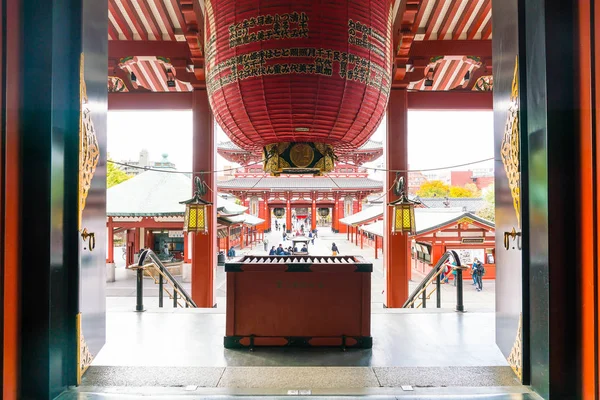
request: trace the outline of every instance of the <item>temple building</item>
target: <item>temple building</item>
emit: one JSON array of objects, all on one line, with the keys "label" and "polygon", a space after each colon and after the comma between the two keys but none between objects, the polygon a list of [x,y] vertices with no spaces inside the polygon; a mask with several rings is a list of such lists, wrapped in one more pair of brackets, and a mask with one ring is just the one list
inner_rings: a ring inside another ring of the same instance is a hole
[{"label": "temple building", "polygon": [[291,226],[293,218],[302,219],[307,218],[313,230],[320,226],[330,226],[334,232],[347,232],[347,227],[339,222],[340,219],[351,215],[361,210],[369,195],[382,191],[383,186],[382,182],[371,178],[364,164],[378,159],[383,153],[382,142],[370,140],[355,152],[339,155],[334,171],[325,176],[283,175],[279,177],[273,177],[263,171],[262,161],[263,155],[259,152],[251,152],[241,149],[230,141],[217,144],[217,152],[227,160],[242,165],[239,169],[233,172],[233,177],[225,181],[218,181],[218,191],[226,193],[230,193],[241,200],[248,209],[250,214],[266,220],[261,228],[267,232],[271,230],[271,217],[275,209],[284,209],[283,213],[279,217],[285,216],[286,229]]}]

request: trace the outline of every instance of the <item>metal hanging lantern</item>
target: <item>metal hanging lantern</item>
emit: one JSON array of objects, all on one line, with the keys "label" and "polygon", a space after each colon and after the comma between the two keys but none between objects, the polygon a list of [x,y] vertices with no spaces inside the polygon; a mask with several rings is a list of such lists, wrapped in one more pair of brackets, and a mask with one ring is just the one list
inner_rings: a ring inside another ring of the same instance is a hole
[{"label": "metal hanging lantern", "polygon": [[405,233],[412,235],[416,234],[415,214],[414,209],[415,205],[420,204],[420,202],[410,200],[405,192],[405,188],[404,177],[400,177],[398,172],[394,191],[395,195],[400,197],[387,205],[392,206],[393,217],[392,222],[392,234]]},{"label": "metal hanging lantern", "polygon": [[319,216],[323,217],[324,218],[328,216],[329,214],[329,208],[319,208],[318,211]]},{"label": "metal hanging lantern", "polygon": [[192,232],[204,234],[208,233],[208,225],[207,216],[208,218],[207,206],[211,205],[213,204],[202,199],[202,196],[206,195],[206,185],[199,177],[195,177],[194,182],[195,186],[195,190],[193,198],[189,200],[179,203],[186,205],[184,224],[184,232]]},{"label": "metal hanging lantern", "polygon": [[276,218],[279,219],[283,218],[283,217],[285,214],[285,209],[283,208],[275,208],[273,212]]}]

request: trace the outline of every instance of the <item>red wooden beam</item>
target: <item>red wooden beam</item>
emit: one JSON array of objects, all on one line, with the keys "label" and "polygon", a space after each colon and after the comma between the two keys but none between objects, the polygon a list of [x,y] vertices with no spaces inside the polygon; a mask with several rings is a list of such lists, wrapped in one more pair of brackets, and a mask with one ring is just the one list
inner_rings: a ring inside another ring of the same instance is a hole
[{"label": "red wooden beam", "polygon": [[443,40],[449,30],[450,26],[455,18],[456,15],[462,3],[461,1],[455,1],[451,3],[450,9],[448,9],[440,27],[437,38],[440,40]]},{"label": "red wooden beam", "polygon": [[175,29],[173,23],[170,18],[165,8],[163,0],[155,2],[156,8],[166,29],[169,36],[172,41],[175,41]]},{"label": "red wooden beam", "polygon": [[433,10],[427,22],[425,35],[424,40],[429,40],[433,32],[433,30],[440,15],[444,5],[445,1],[443,0],[436,0],[434,7],[433,5]]},{"label": "red wooden beam", "polygon": [[430,91],[424,92],[408,92],[408,108],[412,110],[454,110],[458,111],[475,110],[493,110],[493,99],[492,92],[468,91],[456,91],[434,92]]},{"label": "red wooden beam", "polygon": [[116,4],[114,0],[109,0],[108,7],[109,5],[109,11],[113,16],[117,24],[125,36],[126,40],[133,40],[133,34],[124,16],[119,8]]},{"label": "red wooden beam", "polygon": [[130,0],[121,0],[121,3],[133,25],[135,29],[139,35],[142,40],[148,40],[148,35],[142,22],[137,11]]},{"label": "red wooden beam", "polygon": [[485,40],[489,40],[492,34],[492,18],[489,18],[482,30],[482,39]]},{"label": "red wooden beam", "polygon": [[108,50],[109,59],[114,58],[118,59],[130,56],[150,56],[165,57],[175,59],[189,59],[191,56],[187,42],[165,41],[135,41],[109,41]]},{"label": "red wooden beam", "polygon": [[173,8],[178,22],[181,28],[182,32],[182,34],[186,34],[187,30],[186,22],[185,21],[181,10],[180,5],[178,0],[165,0],[170,2]]},{"label": "red wooden beam", "polygon": [[192,110],[192,92],[148,92],[138,93],[135,92],[131,93],[108,93],[108,109],[111,110]]},{"label": "red wooden beam", "polygon": [[491,40],[424,40],[422,41],[414,41],[412,45],[410,54],[412,58],[423,57],[428,58],[443,55],[470,55],[485,58],[492,58],[492,44]]},{"label": "red wooden beam", "polygon": [[483,4],[479,10],[467,32],[467,39],[470,40],[474,39],[477,32],[482,25],[487,15],[491,10],[491,0],[484,0]]},{"label": "red wooden beam", "polygon": [[478,3],[478,1],[468,1],[468,2],[457,24],[454,29],[454,34],[453,32],[452,40],[459,40],[460,37],[465,27],[471,16],[475,10]]},{"label": "red wooden beam", "polygon": [[425,13],[425,11],[429,2],[434,0],[423,0],[421,4],[418,12],[413,25],[412,28],[412,32],[416,34],[422,21]]},{"label": "red wooden beam", "polygon": [[162,32],[159,24],[147,3],[143,1],[138,1],[138,5],[144,17],[147,21],[151,31],[155,38],[155,40],[162,40]]}]

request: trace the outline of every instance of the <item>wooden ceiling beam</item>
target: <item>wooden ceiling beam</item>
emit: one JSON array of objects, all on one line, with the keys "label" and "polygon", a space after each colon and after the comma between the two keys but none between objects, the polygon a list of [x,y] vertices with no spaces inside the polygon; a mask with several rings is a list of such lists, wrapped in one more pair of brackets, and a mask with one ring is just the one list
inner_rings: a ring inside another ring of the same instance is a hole
[{"label": "wooden ceiling beam", "polygon": [[123,34],[127,40],[132,41],[133,39],[133,33],[125,18],[118,6],[116,5],[115,0],[109,0],[108,7],[109,5],[109,11],[112,15]]},{"label": "wooden ceiling beam", "polygon": [[154,14],[147,3],[149,0],[137,0],[138,5],[148,23],[151,32],[154,36],[156,40],[163,40],[162,33],[160,25],[156,19]]},{"label": "wooden ceiling beam", "polygon": [[114,58],[118,59],[130,56],[150,56],[165,57],[175,59],[184,59],[188,60],[192,57],[187,42],[157,41],[131,41],[109,41],[108,48],[108,54],[109,58]]},{"label": "wooden ceiling beam", "polygon": [[424,40],[430,40],[432,33],[433,35],[433,30],[436,24],[437,19],[438,19],[445,4],[445,0],[437,0],[433,7],[433,10],[429,17],[426,25],[426,29],[425,33]]},{"label": "wooden ceiling beam", "polygon": [[176,40],[175,35],[175,28],[170,18],[163,2],[163,0],[159,0],[154,3],[157,10],[171,40],[174,41]]},{"label": "wooden ceiling beam", "polygon": [[474,12],[478,4],[478,0],[467,0],[468,2],[464,10],[463,11],[462,15],[454,29],[454,34],[453,32],[452,40],[459,40],[462,33],[467,23]]},{"label": "wooden ceiling beam", "polygon": [[491,0],[484,0],[483,4],[479,10],[467,32],[467,40],[473,40],[484,22],[485,18],[490,11],[491,13]]},{"label": "wooden ceiling beam", "polygon": [[138,33],[142,41],[143,40],[148,40],[148,35],[146,30],[141,20],[137,11],[130,0],[120,0],[122,5],[125,10],[135,29]]},{"label": "wooden ceiling beam", "polygon": [[440,26],[437,39],[443,40],[448,32],[451,25],[456,16],[458,11],[462,4],[462,1],[458,0],[454,0],[451,4],[450,8],[447,12]]}]

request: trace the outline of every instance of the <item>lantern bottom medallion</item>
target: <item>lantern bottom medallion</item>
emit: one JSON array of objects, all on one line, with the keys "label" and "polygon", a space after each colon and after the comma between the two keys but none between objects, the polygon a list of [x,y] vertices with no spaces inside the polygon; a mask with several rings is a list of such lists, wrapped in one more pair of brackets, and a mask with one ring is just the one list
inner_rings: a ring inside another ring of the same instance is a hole
[{"label": "lantern bottom medallion", "polygon": [[282,173],[287,174],[304,174],[321,175],[333,171],[334,167],[335,155],[332,146],[323,143],[303,142],[285,142],[267,145],[263,148],[265,161],[264,162],[264,171],[269,173],[273,176],[278,176]]}]

